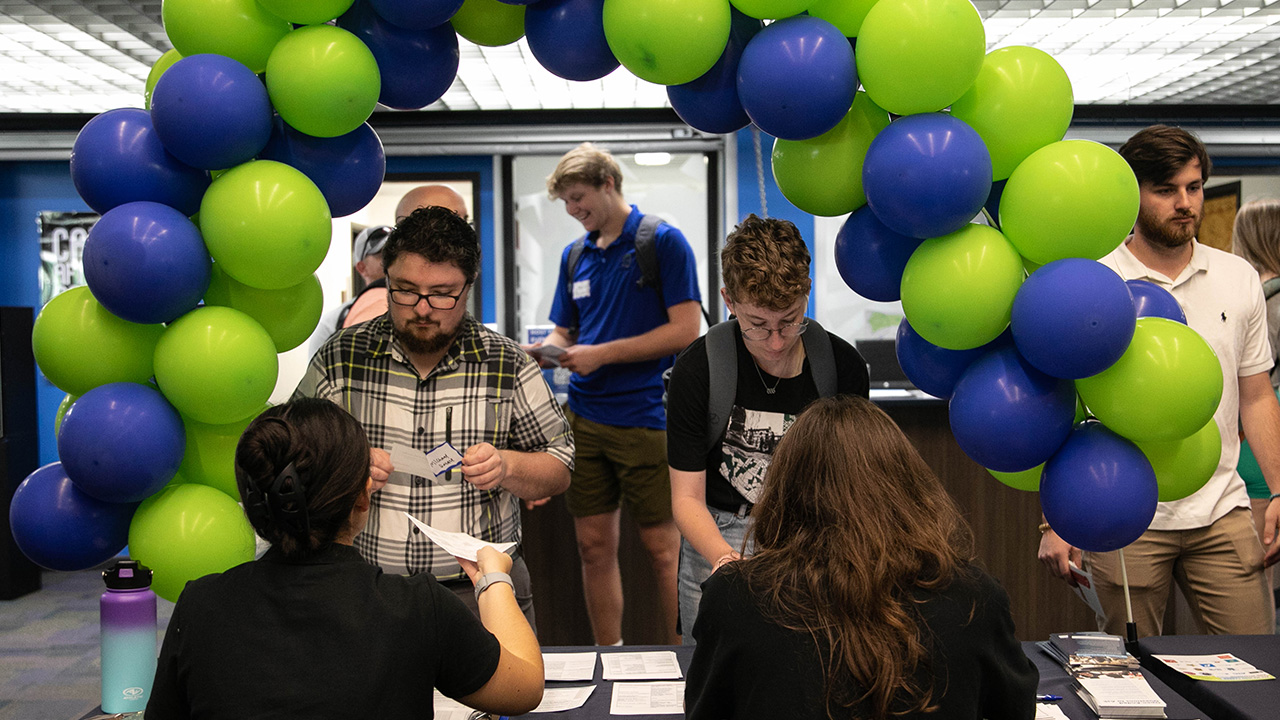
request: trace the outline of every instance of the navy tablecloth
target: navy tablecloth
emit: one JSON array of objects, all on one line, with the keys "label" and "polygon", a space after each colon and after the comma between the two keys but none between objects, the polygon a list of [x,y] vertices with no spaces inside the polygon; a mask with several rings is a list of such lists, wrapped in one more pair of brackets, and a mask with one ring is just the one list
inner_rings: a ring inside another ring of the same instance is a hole
[{"label": "navy tablecloth", "polygon": [[1167,685],[1191,702],[1212,720],[1274,720],[1280,717],[1280,680],[1237,682],[1210,682],[1191,679],[1149,656],[1154,654],[1173,655],[1205,655],[1229,653],[1280,679],[1280,636],[1268,635],[1189,635],[1152,637],[1138,641],[1144,666],[1148,668]]}]

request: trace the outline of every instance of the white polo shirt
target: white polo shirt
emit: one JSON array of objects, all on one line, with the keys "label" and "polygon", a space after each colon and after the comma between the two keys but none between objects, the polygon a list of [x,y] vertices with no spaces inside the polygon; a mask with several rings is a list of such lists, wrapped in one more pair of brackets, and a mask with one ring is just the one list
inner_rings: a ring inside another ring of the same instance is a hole
[{"label": "white polo shirt", "polygon": [[1124,244],[1100,260],[1126,280],[1138,279],[1150,281],[1171,292],[1181,305],[1187,317],[1188,325],[1202,336],[1217,354],[1223,372],[1224,390],[1215,418],[1222,440],[1222,455],[1214,475],[1199,491],[1181,500],[1160,503],[1150,529],[1163,530],[1192,529],[1209,525],[1236,507],[1249,507],[1249,499],[1243,481],[1236,471],[1239,453],[1238,417],[1239,395],[1238,378],[1266,372],[1274,365],[1267,330],[1265,302],[1257,271],[1240,257],[1192,241],[1193,253],[1189,263],[1176,278],[1172,279],[1143,265],[1126,246],[1132,236]]}]

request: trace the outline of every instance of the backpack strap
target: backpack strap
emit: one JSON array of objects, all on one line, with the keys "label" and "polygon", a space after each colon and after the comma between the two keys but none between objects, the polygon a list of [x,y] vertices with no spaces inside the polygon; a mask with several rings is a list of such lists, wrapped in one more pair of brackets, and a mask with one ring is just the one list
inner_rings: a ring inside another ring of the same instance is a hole
[{"label": "backpack strap", "polygon": [[[588,235],[585,234],[572,243],[564,266],[564,281],[572,296],[572,285],[576,270],[580,262]],[[578,328],[576,323],[571,327],[567,328],[570,332],[570,334],[576,336]]]},{"label": "backpack strap", "polygon": [[705,342],[709,373],[707,427],[707,452],[711,451],[725,433],[736,394],[737,373],[738,367],[736,353],[735,333],[738,326],[736,318],[709,327]]},{"label": "backpack strap", "polygon": [[1280,277],[1268,280],[1262,284],[1265,299],[1269,299],[1280,291]]},{"label": "backpack strap", "polygon": [[816,320],[809,319],[809,326],[806,332],[801,336],[817,389],[820,397],[830,397],[835,395],[838,387],[836,365],[832,343],[827,332]]},{"label": "backpack strap", "polygon": [[641,273],[641,278],[636,284],[640,287],[655,287],[661,299],[661,279],[655,240],[657,228],[663,221],[659,216],[644,214],[641,218],[634,240],[637,260]]}]

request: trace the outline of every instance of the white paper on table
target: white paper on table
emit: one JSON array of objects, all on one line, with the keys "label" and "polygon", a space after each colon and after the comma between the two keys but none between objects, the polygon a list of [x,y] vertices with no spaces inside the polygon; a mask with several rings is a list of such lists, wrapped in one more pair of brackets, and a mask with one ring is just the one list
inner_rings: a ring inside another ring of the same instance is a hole
[{"label": "white paper on table", "polygon": [[475,710],[444,695],[437,688],[433,695],[433,707],[435,720],[469,720]]},{"label": "white paper on table", "polygon": [[685,681],[675,682],[618,682],[613,685],[613,692],[611,700],[610,713],[616,715],[684,714],[684,697]]},{"label": "white paper on table", "polygon": [[393,444],[389,451],[390,459],[395,472],[401,472],[425,478],[436,478],[435,471],[428,458],[426,453],[404,445]]},{"label": "white paper on table", "polygon": [[1077,566],[1073,562],[1069,562],[1069,570],[1077,584],[1072,588],[1076,595],[1082,600],[1100,617],[1106,617],[1106,614],[1098,597],[1092,574],[1088,571]]},{"label": "white paper on table", "polygon": [[1036,703],[1036,711],[1035,720],[1069,720],[1060,707],[1055,704],[1049,703]]},{"label": "white paper on table", "polygon": [[1177,671],[1194,679],[1204,681],[1231,682],[1265,680],[1275,679],[1272,675],[1228,653],[1213,655],[1151,655]]},{"label": "white paper on table", "polygon": [[570,653],[543,653],[544,667],[544,678],[548,681],[589,681],[593,680],[597,653],[593,651]]},{"label": "white paper on table", "polygon": [[543,698],[540,704],[531,713],[555,713],[578,708],[583,706],[595,689],[594,685],[588,686],[556,688],[544,688]]},{"label": "white paper on table", "polygon": [[407,513],[403,514],[436,544],[455,557],[476,561],[478,550],[482,547],[490,547],[505,553],[516,546],[516,542],[500,543],[491,543],[485,542],[464,533],[439,530],[425,524]]},{"label": "white paper on table", "polygon": [[648,680],[677,679],[683,677],[674,651],[649,651],[647,652],[633,652],[601,653],[602,671],[603,680]]}]

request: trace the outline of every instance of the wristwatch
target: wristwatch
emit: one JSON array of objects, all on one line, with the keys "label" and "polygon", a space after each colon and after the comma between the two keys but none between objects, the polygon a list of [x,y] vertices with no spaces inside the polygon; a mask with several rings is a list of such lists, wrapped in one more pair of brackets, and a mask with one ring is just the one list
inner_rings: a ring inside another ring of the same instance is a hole
[{"label": "wristwatch", "polygon": [[480,594],[494,583],[505,583],[509,585],[514,589],[514,584],[510,575],[503,572],[489,572],[479,578],[475,585],[475,595],[478,601]]}]

